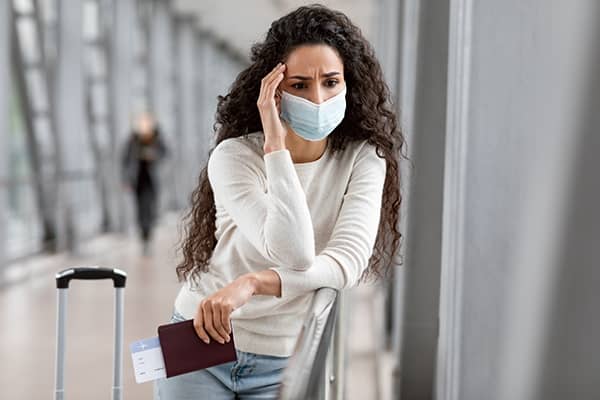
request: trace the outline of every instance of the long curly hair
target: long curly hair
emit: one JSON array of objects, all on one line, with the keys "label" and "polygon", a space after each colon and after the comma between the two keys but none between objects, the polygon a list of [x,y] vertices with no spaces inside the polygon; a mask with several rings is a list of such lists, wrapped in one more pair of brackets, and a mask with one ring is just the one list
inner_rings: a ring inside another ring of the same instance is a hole
[{"label": "long curly hair", "polygon": [[[261,79],[271,71],[278,62],[284,62],[292,51],[301,45],[324,44],[336,49],[343,63],[347,92],[345,117],[338,127],[329,135],[327,145],[332,153],[343,151],[350,142],[365,140],[376,147],[377,155],[386,159],[386,175],[382,199],[381,218],[373,253],[361,281],[385,276],[401,243],[402,236],[398,229],[400,207],[402,199],[400,191],[399,157],[403,157],[404,138],[394,113],[389,89],[384,81],[381,67],[375,56],[373,48],[363,36],[360,29],[344,14],[319,5],[301,7],[273,22],[263,42],[254,44],[251,49],[251,64],[238,75],[232,85],[228,94],[219,96],[214,127],[216,135],[215,145],[208,154],[222,141],[230,138],[241,137],[263,129],[256,102],[259,96]],[[195,282],[200,279],[201,273],[208,271],[210,258],[216,245],[215,229],[216,211],[213,192],[209,183],[206,164],[199,175],[198,185],[191,195],[192,207],[183,219],[183,235],[180,243],[183,259],[177,266],[176,271],[180,281],[190,278]]]}]

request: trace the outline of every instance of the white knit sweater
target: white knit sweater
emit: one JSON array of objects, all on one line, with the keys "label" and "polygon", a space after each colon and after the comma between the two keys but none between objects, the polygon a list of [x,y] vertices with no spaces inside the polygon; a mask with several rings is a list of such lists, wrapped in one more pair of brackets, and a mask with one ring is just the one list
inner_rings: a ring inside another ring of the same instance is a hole
[{"label": "white knit sweater", "polygon": [[193,288],[189,281],[183,285],[175,301],[175,309],[187,318],[193,318],[201,300],[244,274],[271,268],[279,274],[282,284],[282,297],[253,296],[249,302],[232,313],[231,317],[234,340],[238,350],[276,356],[288,356],[292,354],[304,318],[316,289],[323,287],[341,289],[354,286],[365,269],[373,249],[380,219],[381,202],[387,163],[376,155],[375,148],[364,141],[351,143],[345,150],[334,155],[328,150],[316,161],[294,164],[288,150],[275,151],[265,155],[263,151],[264,137],[262,131],[240,138],[228,139],[220,143],[211,154],[208,164],[208,177],[214,193],[216,208],[216,244],[207,273],[201,275],[200,283]]}]

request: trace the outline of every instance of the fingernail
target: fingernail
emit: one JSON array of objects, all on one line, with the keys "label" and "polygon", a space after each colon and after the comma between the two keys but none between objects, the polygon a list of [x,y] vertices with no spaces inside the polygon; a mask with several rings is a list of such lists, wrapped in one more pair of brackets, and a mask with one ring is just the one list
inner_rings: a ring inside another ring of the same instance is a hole
[{"label": "fingernail", "polygon": [[210,339],[208,338],[204,340],[206,344],[209,344],[210,343]]},{"label": "fingernail", "polygon": [[230,341],[230,337],[228,336],[226,341],[227,341],[228,344]]}]

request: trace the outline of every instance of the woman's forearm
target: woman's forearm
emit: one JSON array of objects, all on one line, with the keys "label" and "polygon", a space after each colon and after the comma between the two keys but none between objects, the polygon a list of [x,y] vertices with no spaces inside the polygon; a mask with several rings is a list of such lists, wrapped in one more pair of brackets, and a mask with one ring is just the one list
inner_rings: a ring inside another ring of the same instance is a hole
[{"label": "woman's forearm", "polygon": [[254,289],[254,295],[267,295],[279,297],[281,296],[281,282],[279,276],[275,271],[268,269],[259,272],[247,274],[247,276],[251,281],[253,285]]}]

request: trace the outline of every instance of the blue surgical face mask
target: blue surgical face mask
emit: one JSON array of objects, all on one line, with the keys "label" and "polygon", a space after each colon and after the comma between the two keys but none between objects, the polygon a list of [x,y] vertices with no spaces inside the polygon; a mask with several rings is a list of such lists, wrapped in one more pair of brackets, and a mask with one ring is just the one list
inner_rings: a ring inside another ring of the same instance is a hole
[{"label": "blue surgical face mask", "polygon": [[344,117],[346,106],[346,86],[340,93],[320,104],[314,103],[301,97],[295,96],[282,90],[281,99],[281,118],[287,122],[296,134],[309,141],[316,141],[321,140],[328,136],[342,121]]}]

